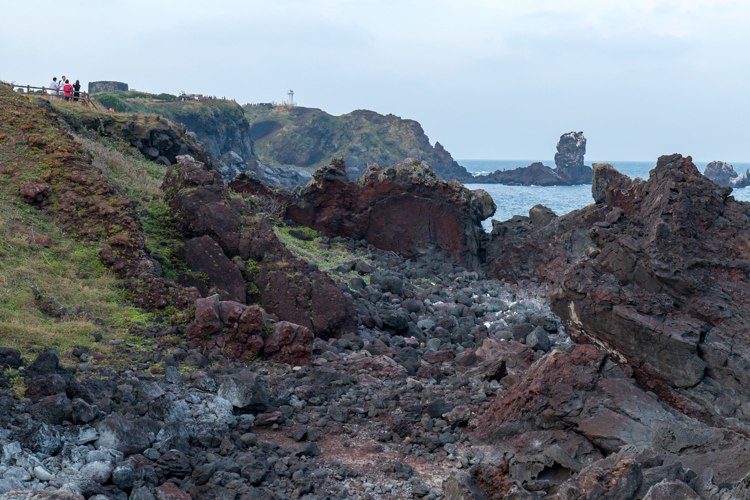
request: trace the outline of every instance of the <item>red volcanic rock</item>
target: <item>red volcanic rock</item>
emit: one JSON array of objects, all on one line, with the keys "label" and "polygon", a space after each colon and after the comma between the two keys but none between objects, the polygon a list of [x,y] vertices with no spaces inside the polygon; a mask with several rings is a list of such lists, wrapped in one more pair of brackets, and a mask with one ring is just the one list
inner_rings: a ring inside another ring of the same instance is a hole
[{"label": "red volcanic rock", "polygon": [[21,184],[19,188],[20,193],[26,203],[39,205],[47,201],[51,193],[51,188],[49,184],[39,179],[29,179]]},{"label": "red volcanic rock", "polygon": [[192,497],[187,493],[181,490],[177,485],[172,482],[166,482],[160,486],[156,490],[156,496],[157,500],[191,500]]},{"label": "red volcanic rock", "polygon": [[219,315],[219,297],[216,295],[206,298],[200,298],[195,301],[195,318],[187,327],[186,332],[190,337],[196,340],[201,340],[209,337],[219,332],[223,325]]},{"label": "red volcanic rock", "polygon": [[[203,286],[204,293],[219,291],[224,298],[240,302],[245,301],[246,280],[264,308],[281,319],[307,327],[317,335],[325,338],[355,331],[357,324],[357,317],[353,302],[329,276],[296,256],[283,244],[266,218],[255,213],[256,207],[241,198],[231,196],[218,171],[188,156],[178,156],[176,164],[169,168],[163,184],[166,199],[175,214],[176,221],[184,234],[192,239],[186,245],[186,259],[191,269],[209,280]],[[233,261],[238,258],[242,259],[245,275],[241,276]],[[214,240],[220,248],[210,242]],[[199,287],[200,283],[190,281]]]},{"label": "red volcanic rock", "polygon": [[260,301],[266,309],[278,316],[282,320],[292,322],[309,328],[318,336],[326,338],[356,331],[357,319],[355,307],[350,297],[347,297],[333,280],[314,266],[295,257],[281,242],[268,221],[264,219],[253,219],[252,230],[245,233],[240,244],[240,254],[242,258],[251,260],[254,264],[251,278],[257,286]]},{"label": "red volcanic rock", "polygon": [[220,301],[218,295],[196,300],[196,310],[195,319],[187,326],[187,333],[193,341],[211,348],[218,348],[223,355],[231,358],[248,360],[261,354],[275,361],[296,365],[309,364],[312,360],[313,333],[306,327],[285,321],[268,324],[264,310],[254,304],[249,306],[232,301]]},{"label": "red volcanic rock", "polygon": [[284,321],[278,322],[272,325],[267,324],[264,312],[260,307],[254,305],[248,306],[232,301],[219,301],[218,295],[196,300],[196,315],[194,321],[187,328],[188,335],[200,344],[218,348],[226,356],[237,359],[250,359],[261,354],[275,361],[296,365],[309,364],[312,359],[313,334],[309,329],[303,326]]},{"label": "red volcanic rock", "polygon": [[[209,236],[202,236],[186,241],[181,252],[184,261],[193,272],[184,274],[180,279],[181,283],[190,286],[195,286],[203,294],[218,293],[222,299],[245,303],[246,299],[246,283],[239,269],[225,254],[220,246]],[[196,278],[196,272],[200,278]]]},{"label": "red volcanic rock", "polygon": [[381,249],[394,251],[407,257],[415,257],[425,250],[436,249],[447,253],[457,262],[470,267],[478,267],[483,260],[483,247],[486,237],[480,222],[495,213],[495,204],[484,190],[470,191],[458,183],[441,181],[428,166],[412,159],[391,168],[370,167],[359,182],[352,182],[347,179],[343,160],[334,160],[330,166],[317,170],[313,180],[296,200],[292,201],[286,212],[287,217],[301,225],[315,228],[328,235],[364,239]]},{"label": "red volcanic rock", "polygon": [[218,294],[213,296],[196,300],[195,307],[196,311],[194,320],[188,326],[186,330],[187,335],[195,342],[210,347],[216,347],[226,356],[237,359],[249,359],[259,354],[263,346],[262,332],[265,325],[263,311],[257,306],[247,306],[233,301],[220,301]]},{"label": "red volcanic rock", "polygon": [[[738,471],[735,465],[750,457],[750,450],[743,436],[723,429],[709,427],[676,411],[639,387],[632,378],[603,351],[592,344],[575,345],[569,352],[553,351],[534,363],[519,380],[496,398],[477,424],[477,437],[507,451],[508,473],[514,481],[535,490],[546,480],[546,489],[560,485],[568,478],[575,478],[558,489],[581,494],[563,498],[598,498],[596,492],[617,491],[611,498],[641,498],[650,485],[640,473],[642,468],[660,465],[670,457],[698,470],[710,465],[723,479],[736,480]],[[636,456],[629,450],[650,448],[661,460]],[[612,454],[620,452],[624,455],[611,460]],[[642,495],[633,495],[639,488],[644,488]]]},{"label": "red volcanic rock", "polygon": [[493,220],[493,230],[486,250],[487,270],[492,276],[512,282],[531,280],[552,283],[557,281],[565,269],[583,257],[592,245],[588,232],[594,224],[603,220],[606,213],[605,209],[592,205],[558,218],[549,208],[538,205],[531,208],[529,216],[516,216],[506,221],[500,222]]},{"label": "red volcanic rock", "polygon": [[168,168],[162,187],[166,200],[175,213],[175,218],[182,232],[188,237],[210,236],[230,255],[237,255],[241,228],[241,207],[230,198],[229,193],[221,178],[221,174],[211,166],[197,161],[188,155],[177,156],[177,163]]},{"label": "red volcanic rock", "polygon": [[589,233],[593,249],[566,270],[553,297],[552,309],[567,322],[568,330],[578,339],[596,342],[633,368],[639,381],[679,408],[714,420],[732,416],[750,429],[750,411],[745,403],[750,395],[750,267],[747,260],[750,249],[750,204],[734,201],[728,188],[719,187],[701,175],[689,157],[671,155],[660,158],[647,182],[630,183],[606,170],[596,170],[595,187],[605,172],[610,184],[595,190],[598,209],[605,211],[604,220],[591,226]]},{"label": "red volcanic rock", "polygon": [[312,360],[313,336],[311,331],[303,326],[283,321],[273,324],[272,332],[266,337],[263,351],[264,355],[275,361],[295,365],[300,365],[309,364]]}]

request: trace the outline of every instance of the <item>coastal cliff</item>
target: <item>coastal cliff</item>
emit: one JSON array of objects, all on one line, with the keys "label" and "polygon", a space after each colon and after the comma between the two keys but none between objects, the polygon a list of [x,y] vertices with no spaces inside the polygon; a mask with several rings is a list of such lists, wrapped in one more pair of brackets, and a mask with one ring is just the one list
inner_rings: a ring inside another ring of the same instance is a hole
[{"label": "coastal cliff", "polygon": [[384,115],[368,110],[357,110],[337,117],[315,108],[282,106],[267,104],[249,104],[244,106],[246,116],[251,125],[251,137],[255,141],[257,154],[263,162],[276,167],[295,166],[311,170],[327,165],[334,157],[342,158],[346,164],[348,177],[355,179],[360,177],[371,164],[394,166],[409,157],[428,163],[439,177],[467,182],[471,180],[471,175],[453,159],[449,152],[438,142],[433,146],[419,123],[390,114]]},{"label": "coastal cliff", "polygon": [[134,91],[98,93],[93,97],[103,105],[118,112],[158,115],[181,125],[203,143],[225,180],[230,180],[242,173],[253,175],[267,184],[289,188],[305,184],[310,177],[293,169],[277,169],[260,162],[255,152],[249,124],[241,107],[234,101],[223,99],[207,99],[181,98],[167,94],[152,94]]}]

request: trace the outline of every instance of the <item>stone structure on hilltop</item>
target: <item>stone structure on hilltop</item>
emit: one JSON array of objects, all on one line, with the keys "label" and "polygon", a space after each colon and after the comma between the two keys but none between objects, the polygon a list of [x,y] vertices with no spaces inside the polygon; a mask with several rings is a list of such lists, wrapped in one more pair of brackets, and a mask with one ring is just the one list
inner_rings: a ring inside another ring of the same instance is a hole
[{"label": "stone structure on hilltop", "polygon": [[492,215],[496,207],[490,195],[482,190],[471,191],[454,181],[441,181],[426,164],[411,159],[394,167],[385,169],[375,166],[369,167],[361,182],[350,181],[347,177],[344,160],[334,160],[330,165],[317,171],[312,182],[288,207],[286,216],[299,224],[315,228],[330,236],[341,236],[366,240],[378,248],[394,251],[407,257],[413,257],[430,250],[438,250],[448,254],[457,262],[471,268],[478,268],[484,260],[484,247],[487,237],[480,222]]},{"label": "stone structure on hilltop", "polygon": [[91,94],[102,92],[124,91],[125,92],[129,90],[128,84],[123,82],[113,81],[96,81],[88,83],[88,93]]},{"label": "stone structure on hilltop", "polygon": [[590,184],[592,179],[592,171],[591,167],[584,165],[584,157],[586,150],[586,140],[582,132],[569,132],[562,135],[557,145],[557,152],[555,156],[556,169],[553,169],[539,162],[535,162],[528,166],[505,171],[499,170],[489,174],[476,176],[472,182],[487,183],[494,183],[510,185],[532,185],[541,186]]},{"label": "stone structure on hilltop", "polygon": [[737,173],[732,165],[723,161],[713,161],[708,163],[704,171],[705,176],[717,184],[735,188],[741,188],[750,185],[750,170],[748,170],[742,175]]}]

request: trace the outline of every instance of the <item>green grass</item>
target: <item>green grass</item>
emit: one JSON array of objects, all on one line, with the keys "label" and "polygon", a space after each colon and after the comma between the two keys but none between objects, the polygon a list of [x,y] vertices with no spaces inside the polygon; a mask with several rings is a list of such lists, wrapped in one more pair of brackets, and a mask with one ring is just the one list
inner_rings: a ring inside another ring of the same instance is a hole
[{"label": "green grass", "polygon": [[[66,354],[75,346],[88,347],[96,359],[109,361],[116,348],[106,341],[117,340],[127,344],[133,343],[131,329],[149,326],[155,320],[150,314],[130,305],[121,280],[104,266],[99,257],[100,242],[93,241],[94,236],[78,237],[74,227],[67,232],[53,221],[60,198],[43,210],[25,204],[18,195],[18,187],[25,179],[60,179],[59,171],[68,167],[67,162],[83,149],[94,158],[94,167],[101,171],[114,189],[140,202],[159,201],[158,194],[163,167],[138,160],[129,145],[88,141],[78,136],[78,144],[31,100],[0,90],[0,345],[19,349],[28,358],[46,348],[56,348],[66,360]],[[41,311],[32,291],[32,285],[39,289],[43,298],[64,307],[69,313],[54,319]],[[55,101],[56,111],[80,115],[97,111],[75,104]],[[105,342],[95,343],[94,332],[102,332]],[[54,189],[68,189],[77,186],[51,183]],[[79,207],[79,218],[85,215],[84,207]],[[111,234],[117,234],[118,227],[113,225]],[[89,221],[94,229],[97,221]]]},{"label": "green grass", "polygon": [[[356,260],[372,263],[366,255],[352,253],[341,243],[325,244],[321,235],[316,230],[305,227],[291,227],[283,225],[277,225],[273,228],[282,243],[296,256],[308,262],[315,264],[321,271],[329,273],[335,279],[341,280],[359,275],[355,272],[341,273],[334,272],[338,267]],[[297,238],[293,233],[302,233],[304,238]]]},{"label": "green grass", "polygon": [[[126,303],[117,278],[106,270],[98,256],[98,248],[78,241],[62,232],[36,209],[10,199],[9,192],[0,193],[0,345],[17,348],[28,356],[47,347],[66,353],[76,346],[87,346],[106,355],[109,347],[106,343],[94,343],[93,332],[105,330],[107,339],[126,338],[130,328],[147,326],[152,320],[150,315]],[[39,310],[31,288],[32,284],[37,286],[45,298],[53,300],[77,313],[58,319],[49,317]],[[40,242],[50,247],[40,246]]]},{"label": "green grass", "polygon": [[178,256],[178,251],[184,240],[177,228],[172,212],[164,200],[161,185],[167,167],[144,159],[128,145],[110,138],[99,137],[94,140],[79,136],[75,137],[92,156],[94,166],[100,169],[109,182],[119,192],[128,198],[136,201],[138,215],[142,225],[146,239],[146,248],[160,262],[165,277],[174,281],[182,273],[187,271],[187,267]]}]

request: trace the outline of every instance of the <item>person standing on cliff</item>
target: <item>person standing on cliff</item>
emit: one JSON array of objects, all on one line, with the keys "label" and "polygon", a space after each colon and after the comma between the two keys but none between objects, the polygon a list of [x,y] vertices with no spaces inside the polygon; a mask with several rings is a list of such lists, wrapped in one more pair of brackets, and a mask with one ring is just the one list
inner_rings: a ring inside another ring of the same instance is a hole
[{"label": "person standing on cliff", "polygon": [[64,84],[63,87],[63,92],[64,98],[66,101],[70,101],[72,97],[74,88],[73,89],[73,85],[70,84],[70,81],[66,79]]},{"label": "person standing on cliff", "polygon": [[53,98],[51,99],[55,99],[58,92],[59,85],[57,79],[57,77],[53,77],[52,81],[49,86],[48,94]]},{"label": "person standing on cliff", "polygon": [[73,100],[77,102],[79,100],[81,84],[80,83],[77,79],[73,85],[74,92],[73,96]]}]

